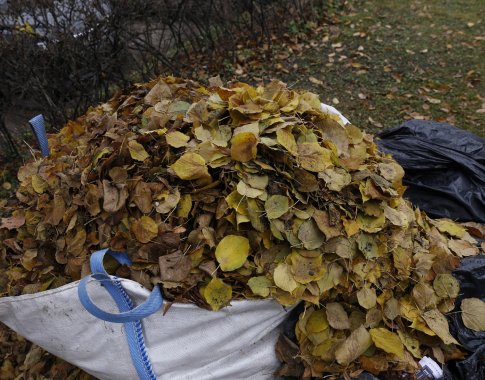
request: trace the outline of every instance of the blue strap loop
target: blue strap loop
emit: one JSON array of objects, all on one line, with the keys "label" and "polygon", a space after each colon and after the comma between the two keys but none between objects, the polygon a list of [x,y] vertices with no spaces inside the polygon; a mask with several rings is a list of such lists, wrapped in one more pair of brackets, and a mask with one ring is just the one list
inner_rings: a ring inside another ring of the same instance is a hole
[{"label": "blue strap loop", "polygon": [[49,156],[49,151],[48,140],[45,128],[45,124],[44,119],[42,114],[40,114],[29,120],[29,123],[36,137],[38,143],[40,147],[42,155],[45,157]]},{"label": "blue strap loop", "polygon": [[[138,375],[141,380],[157,380],[149,358],[145,344],[141,320],[159,310],[163,303],[163,299],[159,287],[155,286],[148,299],[136,308],[132,300],[123,288],[120,280],[113,276],[108,275],[103,266],[103,259],[106,254],[112,255],[120,264],[131,265],[131,261],[126,253],[113,252],[109,249],[105,249],[93,253],[90,259],[91,270],[93,274],[82,279],[78,286],[78,294],[81,304],[93,315],[103,320],[116,323],[124,323],[125,330],[132,361]],[[118,314],[107,313],[96,306],[90,299],[86,288],[88,282],[93,279],[99,281],[112,297],[115,301],[120,311]]]},{"label": "blue strap loop", "polygon": [[100,281],[105,287],[115,300],[117,304],[120,302],[124,303],[118,295],[114,295],[113,293],[119,294],[119,286],[111,282],[118,281],[116,277],[112,277],[108,275],[103,266],[103,259],[105,254],[109,254],[117,260],[121,264],[131,265],[131,261],[126,253],[122,252],[113,252],[108,249],[104,249],[93,253],[90,260],[91,269],[94,275],[84,277],[80,282],[78,288],[78,293],[80,301],[87,311],[98,318],[109,322],[122,323],[137,321],[142,319],[158,311],[163,306],[163,299],[159,287],[155,286],[147,300],[143,303],[136,307],[129,307],[128,310],[123,310],[118,314],[109,313],[96,306],[91,300],[87,291],[87,283],[93,279]]}]

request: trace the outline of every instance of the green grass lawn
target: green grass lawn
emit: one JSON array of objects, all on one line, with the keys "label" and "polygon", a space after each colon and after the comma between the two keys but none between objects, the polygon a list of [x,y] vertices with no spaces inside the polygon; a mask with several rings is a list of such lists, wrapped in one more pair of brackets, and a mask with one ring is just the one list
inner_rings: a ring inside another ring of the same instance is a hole
[{"label": "green grass lawn", "polygon": [[276,58],[263,68],[249,67],[243,77],[267,80],[267,75],[278,78],[296,87],[311,89],[320,94],[323,101],[334,105],[356,125],[374,132],[382,128],[395,126],[410,118],[445,121],[485,137],[485,21],[485,0],[430,0],[426,1],[406,0],[377,0],[349,1],[350,10],[333,15],[331,24],[318,29],[317,33],[302,43],[275,43]]}]

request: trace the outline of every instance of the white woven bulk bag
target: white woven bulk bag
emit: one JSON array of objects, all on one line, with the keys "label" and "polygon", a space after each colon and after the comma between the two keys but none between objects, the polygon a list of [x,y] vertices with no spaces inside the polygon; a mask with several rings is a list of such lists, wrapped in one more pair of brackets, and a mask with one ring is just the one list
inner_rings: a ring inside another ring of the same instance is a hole
[{"label": "white woven bulk bag", "polygon": [[[16,332],[53,354],[75,365],[102,380],[130,380],[140,378],[155,379],[272,379],[279,365],[275,352],[275,345],[280,331],[279,326],[288,314],[287,310],[273,300],[252,300],[232,301],[230,306],[216,312],[206,310],[190,304],[173,304],[164,316],[158,304],[158,311],[141,320],[147,359],[153,373],[140,374],[139,368],[148,363],[138,363],[138,371],[127,341],[127,324],[104,321],[92,315],[80,301],[78,294],[80,280],[53,290],[14,297],[0,298],[0,320]],[[87,285],[87,292],[94,305],[109,313],[119,313],[117,305],[102,283],[91,279]],[[118,281],[135,305],[140,305],[149,299],[150,292],[134,281],[109,277]]]},{"label": "white woven bulk bag", "polygon": [[[172,304],[165,316],[161,310],[161,297],[158,287],[151,293],[135,281],[108,276],[102,267],[102,259],[107,249],[91,255],[92,271],[95,275],[59,288],[34,294],[0,298],[0,320],[16,332],[53,354],[73,364],[101,380],[164,379],[259,379],[273,379],[279,364],[274,351],[282,323],[290,312],[272,299],[232,301],[230,306],[216,312],[203,309],[191,304]],[[321,103],[322,110],[343,126],[350,122],[334,107]],[[122,263],[127,264],[130,260],[125,256],[109,252]],[[85,294],[80,296],[80,288],[85,290]]]}]

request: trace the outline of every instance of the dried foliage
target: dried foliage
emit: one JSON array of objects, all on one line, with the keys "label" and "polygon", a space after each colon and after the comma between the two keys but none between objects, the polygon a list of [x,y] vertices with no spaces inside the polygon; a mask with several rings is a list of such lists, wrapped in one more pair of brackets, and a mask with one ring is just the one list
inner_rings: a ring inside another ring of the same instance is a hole
[{"label": "dried foliage", "polygon": [[[87,275],[90,252],[103,247],[127,251],[134,262],[133,268],[111,267],[118,275],[127,276],[149,287],[161,285],[166,298],[175,302],[192,302],[215,311],[230,304],[233,299],[272,297],[284,306],[307,302],[296,327],[299,354],[307,376],[330,374],[391,371],[415,371],[419,357],[430,352],[444,360],[465,356],[449,331],[445,314],[452,310],[460,287],[450,272],[459,265],[460,257],[479,254],[475,239],[462,226],[450,220],[431,220],[403,199],[402,169],[394,160],[379,153],[373,139],[353,125],[342,125],[339,118],[322,111],[317,94],[293,91],[277,80],[257,89],[241,82],[224,86],[218,77],[211,80],[209,87],[171,76],[135,86],[132,90],[94,108],[50,138],[51,156],[26,163],[19,171],[18,205],[12,206],[11,217],[2,219],[0,265],[5,269],[0,275],[0,295],[39,292]],[[469,316],[484,306],[473,300],[463,306]],[[469,320],[469,325],[479,329],[483,321]],[[292,362],[283,367],[281,374],[290,373]]]}]

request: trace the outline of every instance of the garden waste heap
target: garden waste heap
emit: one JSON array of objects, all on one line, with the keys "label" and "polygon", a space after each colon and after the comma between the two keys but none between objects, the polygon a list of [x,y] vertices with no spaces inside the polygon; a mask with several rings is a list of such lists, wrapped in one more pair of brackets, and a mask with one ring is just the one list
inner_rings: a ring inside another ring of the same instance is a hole
[{"label": "garden waste heap", "polygon": [[[102,248],[127,252],[134,264],[130,268],[107,262],[111,274],[136,280],[148,289],[161,285],[165,300],[178,303],[190,302],[215,311],[230,305],[231,300],[272,298],[284,306],[306,303],[295,328],[298,353],[306,378],[323,374],[357,376],[363,369],[375,374],[388,371],[414,372],[424,354],[443,361],[467,356],[450,332],[445,314],[453,310],[461,287],[451,273],[460,263],[462,257],[480,254],[482,249],[465,227],[447,219],[433,220],[403,198],[402,169],[391,157],[380,153],[371,136],[323,109],[317,94],[293,90],[277,80],[256,88],[240,82],[225,85],[214,77],[207,87],[190,80],[166,77],[139,85],[94,108],[49,138],[50,156],[29,161],[18,172],[17,202],[3,207],[10,214],[1,220],[0,296],[34,293],[61,286],[89,274],[89,253]],[[485,303],[474,297],[462,303],[465,326],[478,331],[484,330]],[[280,373],[292,374],[291,363],[284,363]]]}]

